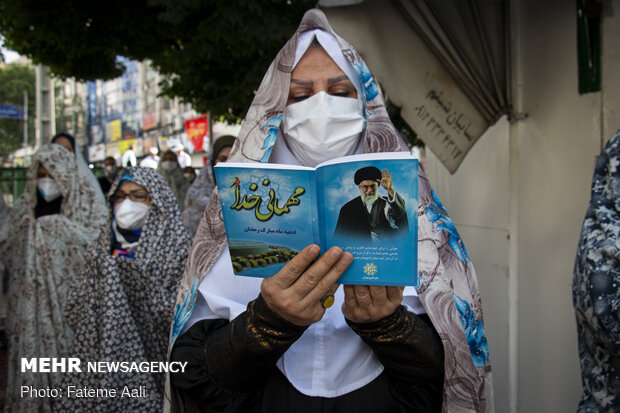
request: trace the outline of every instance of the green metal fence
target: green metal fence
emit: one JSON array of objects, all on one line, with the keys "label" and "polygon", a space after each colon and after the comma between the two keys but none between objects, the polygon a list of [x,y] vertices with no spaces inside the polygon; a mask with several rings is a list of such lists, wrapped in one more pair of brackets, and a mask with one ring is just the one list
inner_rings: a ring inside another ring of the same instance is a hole
[{"label": "green metal fence", "polygon": [[23,193],[26,184],[28,168],[18,167],[13,168],[0,168],[0,188],[4,196],[7,208],[11,208],[16,199]]}]

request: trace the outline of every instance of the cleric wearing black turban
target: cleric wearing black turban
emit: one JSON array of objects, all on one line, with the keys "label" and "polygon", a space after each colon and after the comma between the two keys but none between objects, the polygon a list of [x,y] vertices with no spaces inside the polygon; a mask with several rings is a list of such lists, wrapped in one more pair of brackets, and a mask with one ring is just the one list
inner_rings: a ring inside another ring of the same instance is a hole
[{"label": "cleric wearing black turban", "polygon": [[[351,238],[361,242],[382,241],[400,233],[405,234],[408,230],[408,223],[404,199],[392,188],[392,181],[393,175],[385,168],[382,173],[377,167],[369,166],[357,170],[354,176],[354,182],[359,187],[361,194],[347,203],[341,208],[334,236],[337,241]],[[379,184],[387,191],[387,198],[379,195]]]}]

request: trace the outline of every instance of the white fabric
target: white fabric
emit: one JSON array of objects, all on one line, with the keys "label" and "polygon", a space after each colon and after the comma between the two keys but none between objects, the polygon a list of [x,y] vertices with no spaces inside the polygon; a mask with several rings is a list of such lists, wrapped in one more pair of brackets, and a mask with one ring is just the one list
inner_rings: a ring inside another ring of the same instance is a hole
[{"label": "white fabric", "polygon": [[105,165],[104,168],[104,176],[105,176],[112,180],[115,179],[118,171],[118,167],[115,165]]},{"label": "white fabric", "polygon": [[289,148],[302,165],[313,167],[324,161],[337,157],[351,155],[355,151],[365,125],[365,120],[362,114],[362,100],[330,95],[322,91],[302,101],[288,105],[285,110],[282,122],[284,135]]},{"label": "white fabric", "polygon": [[112,228],[114,232],[116,239],[116,241],[120,244],[120,248],[126,251],[133,252],[134,252],[136,248],[139,244],[139,240],[134,242],[130,242],[125,239],[123,235],[119,232],[118,227],[116,223],[113,223]]},{"label": "white fabric", "polygon": [[[279,164],[286,165],[294,165],[301,166],[301,164],[295,157],[291,152],[287,146],[285,140],[282,135],[282,131],[280,130],[277,137],[276,141],[274,145],[269,159],[269,163]],[[358,145],[355,150],[354,154],[363,154],[363,143],[361,139]]]},{"label": "white fabric", "polygon": [[[65,323],[64,306],[73,281],[77,278],[83,265],[88,244],[94,240],[106,222],[108,214],[107,206],[96,199],[95,191],[101,187],[91,185],[86,177],[78,171],[74,154],[61,145],[48,144],[42,146],[33,157],[24,191],[16,201],[0,233],[0,259],[6,266],[8,279],[6,330],[6,335],[9,346],[7,363],[8,371],[5,405],[7,412],[51,412],[51,398],[20,398],[20,389],[26,384],[37,388],[60,387],[60,378],[58,374],[30,372],[20,372],[21,358],[44,357],[65,357],[72,336]],[[37,182],[37,169],[39,164],[43,165],[57,183],[63,196],[60,212],[35,218]]]},{"label": "white fabric", "polygon": [[178,161],[181,168],[184,168],[188,166],[191,166],[191,156],[182,150],[181,152],[177,154],[178,158]]},{"label": "white fabric", "polygon": [[50,202],[60,197],[62,195],[57,183],[51,178],[43,177],[42,178],[38,178],[37,183],[37,188],[46,202]]},{"label": "white fabric", "polygon": [[146,218],[149,210],[149,206],[142,202],[136,202],[127,198],[114,207],[114,215],[116,222],[120,228],[127,229],[138,229],[142,227],[146,221]]},{"label": "white fabric", "polygon": [[176,163],[173,161],[162,161],[160,164],[161,169],[165,171],[171,171],[177,168],[177,163]]},{"label": "white fabric", "polygon": [[288,165],[294,165],[301,166],[300,162],[296,159],[287,146],[284,139],[281,129],[280,129],[271,153],[269,159],[269,163]]},{"label": "white fabric", "polygon": [[315,29],[301,33],[298,40],[293,67],[294,68],[303,56],[315,37],[316,37],[323,48],[339,67],[347,76],[351,80],[357,91],[358,97],[362,95],[362,91],[359,79],[355,71],[349,62],[344,56],[337,39],[331,34],[319,29]]},{"label": "white fabric", "polygon": [[89,167],[87,163],[82,155],[82,151],[76,140],[74,146],[75,154],[75,158],[78,169],[79,172],[88,179],[92,186],[95,191],[95,195],[98,203],[100,201],[103,205],[107,205],[107,201],[99,183],[96,176]]},{"label": "white fabric", "polygon": [[[347,325],[341,310],[344,296],[343,288],[339,288],[335,296],[336,301],[319,322],[312,325],[287,351],[277,362],[278,367],[294,387],[302,393],[310,396],[327,397],[337,397],[358,389],[371,382],[383,371],[383,367],[370,348]],[[181,334],[185,332],[196,322],[206,319],[226,319],[231,321],[246,310],[247,304],[258,296],[262,279],[258,278],[236,276],[233,272],[228,247],[223,252],[199,285],[199,294],[190,317],[183,327]],[[335,38],[319,29],[301,34],[297,46],[295,64],[297,63],[313,39],[316,35],[325,50],[352,81],[358,92],[358,101],[361,95],[361,91],[358,78],[350,64],[346,61]],[[270,163],[300,165],[300,160],[290,151],[290,141],[282,136],[281,129],[268,159]],[[421,314],[425,312],[413,287],[405,287],[403,303],[410,312]],[[363,140],[358,139],[358,143],[346,154],[363,153]],[[337,157],[334,153],[327,151],[329,158]]]},{"label": "white fabric", "polygon": [[140,162],[140,167],[147,167],[155,169],[158,169],[159,157],[150,155],[146,157]]},{"label": "white fabric", "polygon": [[128,167],[132,166],[136,166],[137,162],[137,159],[134,151],[130,149],[127,149],[123,154],[121,158],[121,166],[125,168]]},{"label": "white fabric", "polygon": [[[340,309],[344,299],[343,289],[339,288],[335,296],[336,302],[326,313],[320,322],[314,324],[297,340],[277,362],[278,367],[296,389],[309,396],[336,397],[358,389],[369,383],[383,371],[383,367],[372,351],[348,326]],[[247,304],[258,296],[262,279],[258,278],[236,276],[233,272],[228,248],[225,249],[199,287],[200,294],[195,304],[195,307],[181,334],[188,330],[194,323],[206,319],[226,319],[231,321],[246,310]],[[403,305],[410,311],[416,314],[425,313],[414,287],[406,287],[404,291]]]}]

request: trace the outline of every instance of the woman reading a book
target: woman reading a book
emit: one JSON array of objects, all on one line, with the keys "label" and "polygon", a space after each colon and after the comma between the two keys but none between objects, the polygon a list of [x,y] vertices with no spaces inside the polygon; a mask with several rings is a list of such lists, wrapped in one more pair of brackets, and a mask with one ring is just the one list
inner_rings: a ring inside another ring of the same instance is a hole
[{"label": "woman reading a book", "polygon": [[[170,359],[188,363],[184,371],[171,375],[169,393],[172,411],[272,412],[332,411],[395,412],[492,409],[488,355],[475,274],[456,230],[445,231],[453,225],[421,172],[419,183],[420,256],[415,287],[346,285],[340,288],[335,283],[354,258],[337,246],[322,252],[316,244],[307,246],[272,277],[264,279],[233,275],[217,192],[213,195],[198,229],[177,300],[171,335]],[[336,35],[320,10],[311,10],[305,15],[297,31],[280,52],[265,75],[228,159],[237,162],[264,162],[312,166],[329,159],[359,153],[404,151],[408,148],[390,121],[373,79],[362,59],[346,41]]]}]

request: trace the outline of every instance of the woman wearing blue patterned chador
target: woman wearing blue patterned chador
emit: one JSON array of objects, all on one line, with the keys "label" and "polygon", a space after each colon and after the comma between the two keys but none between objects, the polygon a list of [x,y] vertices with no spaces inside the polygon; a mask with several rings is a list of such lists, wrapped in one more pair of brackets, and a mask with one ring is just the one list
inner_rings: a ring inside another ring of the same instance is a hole
[{"label": "woman wearing blue patterned chador", "polygon": [[[274,276],[264,279],[235,276],[231,267],[218,193],[214,193],[198,228],[178,296],[170,343],[171,360],[187,362],[186,372],[170,376],[170,399],[172,411],[265,412],[350,412],[487,411],[493,410],[489,362],[477,281],[469,256],[450,219],[421,171],[419,181],[419,272],[411,287],[348,285],[340,287],[334,283],[353,260],[352,255],[335,246],[319,255],[318,245],[306,246]],[[257,91],[228,160],[235,162],[262,162],[311,166],[332,158],[360,153],[406,151],[406,144],[391,123],[375,83],[363,60],[351,45],[334,33],[320,9],[306,12],[300,26],[273,61]]]},{"label": "woman wearing blue patterned chador", "polygon": [[[68,354],[81,360],[83,367],[88,362],[125,362],[129,363],[162,362],[166,360],[167,343],[175,295],[186,263],[191,241],[182,223],[176,199],[161,174],[152,168],[130,167],[113,183],[109,193],[112,215],[97,240],[87,252],[85,266],[68,299],[65,315],[75,335]],[[164,374],[149,371],[109,372],[84,372],[64,375],[63,389],[84,388],[116,390],[116,397],[77,397],[77,393],[65,393],[61,399],[55,399],[55,411],[104,412],[153,412],[161,410],[163,399]],[[138,388],[138,397],[128,397],[122,392]]]},{"label": "woman wearing blue patterned chador", "polygon": [[583,225],[574,268],[573,295],[577,324],[579,351],[582,375],[583,391],[578,412],[620,412],[620,131],[618,131],[607,144],[597,160],[592,183],[591,200]]}]

